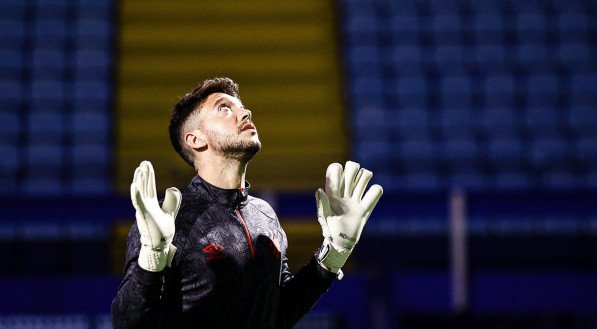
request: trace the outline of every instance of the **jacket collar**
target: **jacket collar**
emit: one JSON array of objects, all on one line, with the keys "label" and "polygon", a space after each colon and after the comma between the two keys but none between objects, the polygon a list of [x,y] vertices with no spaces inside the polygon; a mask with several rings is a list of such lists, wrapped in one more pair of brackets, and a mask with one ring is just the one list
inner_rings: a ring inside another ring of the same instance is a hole
[{"label": "jacket collar", "polygon": [[193,189],[206,192],[206,198],[225,206],[235,207],[239,206],[242,207],[246,205],[250,188],[249,182],[245,180],[245,187],[242,189],[223,189],[210,184],[197,175],[193,179],[190,187]]}]

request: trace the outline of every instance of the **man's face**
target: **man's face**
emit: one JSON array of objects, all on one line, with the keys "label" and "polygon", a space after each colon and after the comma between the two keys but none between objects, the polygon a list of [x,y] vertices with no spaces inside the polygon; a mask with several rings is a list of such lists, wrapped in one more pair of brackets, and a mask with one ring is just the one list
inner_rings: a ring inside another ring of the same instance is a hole
[{"label": "man's face", "polygon": [[261,145],[256,128],[252,121],[252,112],[245,108],[238,98],[222,93],[215,93],[208,96],[201,108],[199,117],[200,117],[199,130],[203,132],[207,138],[206,142],[209,148],[215,153],[230,158],[237,159],[243,161],[248,161],[260,150]]}]

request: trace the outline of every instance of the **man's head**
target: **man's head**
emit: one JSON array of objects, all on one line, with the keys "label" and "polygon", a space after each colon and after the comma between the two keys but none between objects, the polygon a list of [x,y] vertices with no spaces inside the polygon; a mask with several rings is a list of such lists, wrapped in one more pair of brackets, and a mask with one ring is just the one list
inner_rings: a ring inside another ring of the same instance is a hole
[{"label": "man's head", "polygon": [[198,152],[209,150],[215,154],[248,162],[261,146],[255,127],[252,123],[252,113],[244,107],[238,95],[238,84],[228,78],[215,78],[203,81],[191,92],[182,97],[172,109],[169,130],[170,139],[174,148],[186,162],[195,167],[196,156]]}]

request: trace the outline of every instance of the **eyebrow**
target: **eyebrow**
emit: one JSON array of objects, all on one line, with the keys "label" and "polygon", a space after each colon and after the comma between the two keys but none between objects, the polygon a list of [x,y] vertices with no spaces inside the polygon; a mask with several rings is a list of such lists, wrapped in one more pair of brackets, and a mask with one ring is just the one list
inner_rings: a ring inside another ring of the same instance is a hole
[{"label": "eyebrow", "polygon": [[[216,102],[215,101],[214,108],[216,108],[221,104],[225,102],[227,102],[234,103],[226,97],[224,96],[220,96]],[[244,109],[244,106],[241,102],[240,107],[240,108]],[[236,105],[235,103],[234,105]]]}]

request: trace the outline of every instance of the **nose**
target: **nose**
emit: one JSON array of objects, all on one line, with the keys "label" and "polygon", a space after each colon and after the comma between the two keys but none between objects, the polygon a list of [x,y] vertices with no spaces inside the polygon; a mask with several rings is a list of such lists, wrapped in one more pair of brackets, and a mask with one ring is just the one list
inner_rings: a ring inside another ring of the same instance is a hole
[{"label": "nose", "polygon": [[241,112],[241,114],[240,121],[243,122],[246,120],[251,121],[252,119],[252,112],[248,109],[243,109]]}]

